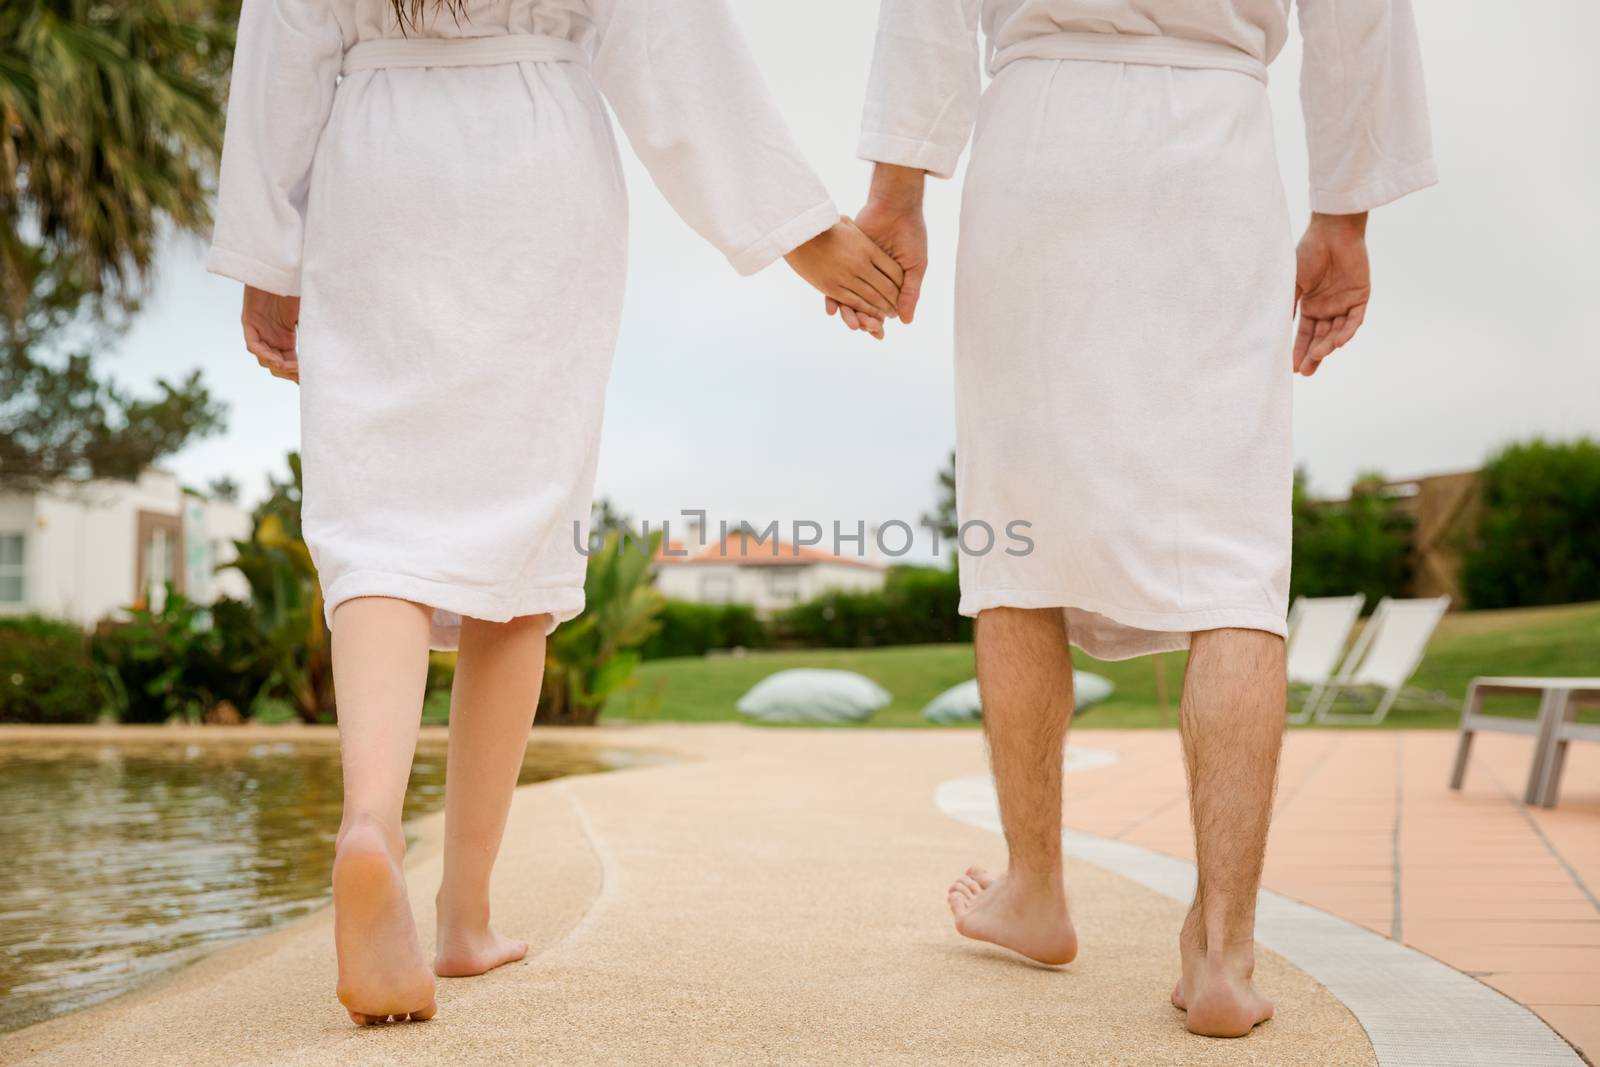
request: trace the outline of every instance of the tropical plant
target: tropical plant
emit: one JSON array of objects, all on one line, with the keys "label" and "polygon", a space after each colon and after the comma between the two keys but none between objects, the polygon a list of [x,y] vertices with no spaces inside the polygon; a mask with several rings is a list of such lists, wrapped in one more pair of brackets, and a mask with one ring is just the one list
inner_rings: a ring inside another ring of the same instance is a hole
[{"label": "tropical plant", "polygon": [[334,692],[331,643],[324,616],[321,587],[311,555],[300,534],[299,502],[304,489],[298,453],[289,455],[290,480],[273,484],[273,493],[256,511],[256,525],[251,539],[235,542],[237,556],[228,566],[239,570],[250,586],[256,624],[273,669],[269,692],[287,699],[304,722],[319,722],[334,711]]},{"label": "tropical plant", "polygon": [[151,277],[161,241],[170,232],[204,233],[210,226],[208,189],[221,145],[226,74],[231,55],[238,0],[144,0],[126,5],[83,0],[8,0],[0,6],[0,481],[24,488],[61,478],[130,477],[192,438],[220,428],[221,411],[195,375],[178,382],[161,381],[153,396],[134,397],[94,370],[90,354],[125,325]]},{"label": "tropical plant", "polygon": [[231,707],[229,718],[246,715],[270,684],[272,665],[258,637],[251,604],[224,598],[207,607],[195,603],[168,584],[158,609],[140,603],[129,608],[129,622],[102,624],[91,641],[91,653],[112,693],[112,711],[120,721],[139,723],[206,719],[225,705]]},{"label": "tropical plant", "polygon": [[614,531],[606,534],[603,545],[588,558],[585,586],[586,609],[582,615],[558,628],[547,643],[546,664],[538,718],[541,723],[559,725],[594,725],[608,700],[620,690],[636,685],[635,670],[641,658],[640,648],[656,631],[664,599],[651,583],[651,566],[660,542],[660,532],[651,533],[646,549],[639,540]]},{"label": "tropical plant", "polygon": [[238,10],[237,0],[149,0],[116,4],[87,0],[7,0],[0,8],[0,210],[0,305],[16,319],[42,284],[55,294],[125,303],[136,299],[154,264],[161,237],[169,229],[202,234],[210,225],[207,191],[221,147],[225,86]]}]

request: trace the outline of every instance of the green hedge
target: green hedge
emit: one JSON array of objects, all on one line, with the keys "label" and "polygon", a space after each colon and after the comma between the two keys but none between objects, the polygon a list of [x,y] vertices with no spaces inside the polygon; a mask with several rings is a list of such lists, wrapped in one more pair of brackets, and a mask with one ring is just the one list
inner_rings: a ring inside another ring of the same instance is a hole
[{"label": "green hedge", "polygon": [[0,721],[16,723],[77,723],[94,721],[108,708],[108,693],[103,677],[91,659],[88,636],[75,625],[34,617],[0,620]]},{"label": "green hedge", "polygon": [[769,642],[767,629],[752,607],[742,604],[704,604],[668,599],[656,619],[661,628],[646,641],[641,650],[642,658],[646,660],[703,655],[712,650],[739,648],[764,648]]},{"label": "green hedge", "polygon": [[1537,440],[1508,447],[1491,459],[1482,472],[1483,509],[1475,536],[1466,549],[1462,578],[1471,607],[1484,609],[1600,600],[1600,442],[1585,438],[1565,444]]},{"label": "green hedge", "polygon": [[956,571],[919,567],[894,567],[889,573],[883,590],[874,592],[830,592],[782,613],[774,622],[775,636],[781,644],[803,647],[873,647],[971,641],[973,620],[958,615],[960,594]]},{"label": "green hedge", "polygon": [[1413,523],[1393,499],[1377,491],[1378,478],[1368,478],[1356,484],[1348,501],[1324,502],[1310,500],[1305,491],[1303,475],[1296,473],[1293,502],[1293,555],[1290,597],[1365,594],[1369,612],[1383,596],[1408,596],[1413,577],[1412,549]]}]

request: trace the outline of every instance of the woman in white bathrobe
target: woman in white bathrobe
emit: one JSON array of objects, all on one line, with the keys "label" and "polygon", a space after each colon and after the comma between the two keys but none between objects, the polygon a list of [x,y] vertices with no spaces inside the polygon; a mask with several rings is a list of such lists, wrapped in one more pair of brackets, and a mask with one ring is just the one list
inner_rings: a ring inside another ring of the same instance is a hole
[{"label": "woman in white bathrobe", "polygon": [[341,999],[357,1022],[432,1015],[433,975],[421,960],[400,874],[400,805],[415,744],[428,648],[461,648],[452,709],[444,879],[440,890],[437,974],[473,974],[519,957],[526,948],[489,930],[487,885],[538,694],[545,633],[582,610],[585,563],[573,530],[587,530],[604,395],[622,308],[627,235],[624,181],[603,97],[672,206],[744,274],[784,256],[809,283],[865,312],[892,309],[901,275],[896,264],[841,218],[776,115],[723,0],[275,0],[244,0],[209,269],[246,283],[244,325],[248,347],[274,374],[301,381],[305,536],[320,573],[333,642],[347,802],[334,874]]},{"label": "woman in white bathrobe", "polygon": [[[920,206],[925,173],[950,178],[971,135],[956,271],[957,492],[966,548],[960,560],[961,612],[979,616],[976,659],[1010,863],[1002,876],[969,869],[948,891],[958,931],[1051,964],[1069,962],[1077,950],[1060,864],[1061,747],[1072,712],[1069,642],[1102,659],[1189,648],[1181,712],[1198,863],[1197,894],[1179,940],[1183,976],[1171,996],[1197,1034],[1240,1036],[1273,1012],[1252,985],[1254,917],[1286,700],[1283,655],[1291,549],[1291,383],[1355,335],[1368,300],[1365,212],[1435,181],[1416,36],[1408,0],[1296,0],[1305,46],[1302,92],[1310,145],[1313,218],[1297,255],[1275,157],[1265,72],[1286,39],[1290,0],[884,0],[859,154],[876,163],[872,197],[856,221],[907,267],[900,317],[911,320],[927,247]],[[1025,521],[1031,552],[989,538]],[[994,79],[980,95],[980,56]]]}]

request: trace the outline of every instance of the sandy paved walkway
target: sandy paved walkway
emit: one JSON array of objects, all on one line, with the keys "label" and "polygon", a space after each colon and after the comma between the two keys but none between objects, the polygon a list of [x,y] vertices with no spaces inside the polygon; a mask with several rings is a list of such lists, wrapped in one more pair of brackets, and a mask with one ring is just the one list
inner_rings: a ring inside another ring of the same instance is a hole
[{"label": "sandy paved walkway", "polygon": [[[0,1064],[492,1064],[1031,1063],[1115,1065],[1244,1064],[1332,1067],[1375,1063],[1363,1030],[1345,1009],[1307,976],[1269,953],[1260,961],[1262,984],[1278,1001],[1280,1017],[1241,1042],[1192,1038],[1165,999],[1173,977],[1181,906],[1110,873],[1078,864],[1068,871],[1084,949],[1077,963],[1059,970],[1032,966],[954,935],[945,912],[943,887],[967,862],[1001,860],[999,838],[941,816],[931,802],[939,782],[984,768],[981,740],[975,732],[782,731],[723,726],[653,726],[595,731],[593,743],[674,750],[682,762],[533,786],[519,792],[496,888],[499,925],[535,942],[529,960],[482,978],[442,981],[439,1017],[429,1023],[356,1030],[333,999],[334,970],[327,912],[212,957],[144,991],[0,1040]],[[426,856],[411,867],[412,895],[429,934],[438,860]]]}]

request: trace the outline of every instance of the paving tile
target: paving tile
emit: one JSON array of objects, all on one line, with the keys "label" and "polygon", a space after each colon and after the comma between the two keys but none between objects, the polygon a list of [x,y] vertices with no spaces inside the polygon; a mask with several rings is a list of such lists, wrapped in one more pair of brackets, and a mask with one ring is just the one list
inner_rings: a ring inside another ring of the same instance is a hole
[{"label": "paving tile", "polygon": [[1430,921],[1413,917],[1406,922],[1407,940],[1427,940],[1465,950],[1487,945],[1506,945],[1534,947],[1600,947],[1600,921],[1499,921],[1487,919]]},{"label": "paving tile", "polygon": [[1513,972],[1483,976],[1481,980],[1524,1004],[1533,1003],[1561,1006],[1583,1005],[1600,1007],[1600,980],[1594,975],[1579,975],[1559,973]]}]

